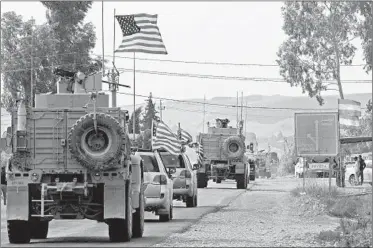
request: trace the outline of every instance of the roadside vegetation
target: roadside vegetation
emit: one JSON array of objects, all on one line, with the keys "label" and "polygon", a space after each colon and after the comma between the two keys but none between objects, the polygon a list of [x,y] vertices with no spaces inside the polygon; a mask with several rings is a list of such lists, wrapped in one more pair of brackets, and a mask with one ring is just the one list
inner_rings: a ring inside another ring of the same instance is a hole
[{"label": "roadside vegetation", "polygon": [[326,214],[330,216],[340,218],[340,226],[335,230],[321,231],[318,238],[320,242],[331,244],[338,247],[372,247],[372,219],[371,214],[372,205],[371,194],[348,196],[343,194],[342,190],[334,186],[332,188],[329,194],[329,186],[323,182],[319,182],[307,179],[304,192],[301,185],[291,191],[291,195],[300,201],[304,211],[310,210],[314,212],[319,212],[319,214]]}]

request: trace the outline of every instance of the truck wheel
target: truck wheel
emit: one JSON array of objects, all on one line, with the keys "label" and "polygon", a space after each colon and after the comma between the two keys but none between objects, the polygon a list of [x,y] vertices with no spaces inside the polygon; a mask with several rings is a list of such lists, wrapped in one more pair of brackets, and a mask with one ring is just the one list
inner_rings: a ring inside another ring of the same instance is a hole
[{"label": "truck wheel", "polygon": [[68,138],[68,145],[72,156],[84,167],[91,170],[106,170],[117,167],[120,161],[121,155],[125,150],[125,144],[126,138],[125,133],[119,122],[113,116],[103,113],[96,113],[97,129],[97,134],[94,125],[94,113],[89,113],[78,120],[69,131]]},{"label": "truck wheel", "polygon": [[21,244],[30,243],[31,235],[29,222],[28,221],[16,220],[9,220],[8,222],[7,220],[8,238],[10,243],[17,244]]},{"label": "truck wheel", "polygon": [[217,178],[216,183],[221,183],[222,181],[222,179],[221,178]]},{"label": "truck wheel", "polygon": [[49,221],[48,221],[33,220],[29,222],[30,226],[31,238],[34,239],[46,239],[47,237],[49,226]]},{"label": "truck wheel", "polygon": [[194,195],[190,197],[188,195],[186,202],[186,207],[190,208],[191,207],[196,207],[197,205],[197,197],[198,196]]},{"label": "truck wheel", "polygon": [[250,179],[251,181],[255,181],[255,175],[250,175]]},{"label": "truck wheel", "polygon": [[163,214],[159,215],[159,221],[162,222],[166,222],[170,221],[173,216],[173,208],[171,203],[170,207],[169,212],[168,214]]},{"label": "truck wheel", "polygon": [[114,219],[110,220],[108,224],[109,228],[109,237],[111,242],[127,242],[131,240],[132,236],[132,205],[131,192],[130,188],[129,183],[127,183],[126,188],[127,188],[126,193],[126,209],[125,218],[127,219]]},{"label": "truck wheel", "polygon": [[245,147],[244,142],[240,136],[233,136],[229,137],[223,142],[222,147],[223,152],[225,156],[229,159],[235,159],[240,158],[244,155],[245,149]]},{"label": "truck wheel", "polygon": [[205,188],[207,186],[206,179],[206,174],[204,173],[198,173],[197,176],[197,188]]},{"label": "truck wheel", "polygon": [[143,236],[144,228],[144,194],[142,190],[141,191],[139,198],[140,202],[139,204],[139,208],[137,208],[135,213],[133,215],[133,237],[135,238],[139,238]]},{"label": "truck wheel", "polygon": [[237,189],[247,189],[247,175],[245,174],[238,174],[240,175],[236,175],[236,181]]}]

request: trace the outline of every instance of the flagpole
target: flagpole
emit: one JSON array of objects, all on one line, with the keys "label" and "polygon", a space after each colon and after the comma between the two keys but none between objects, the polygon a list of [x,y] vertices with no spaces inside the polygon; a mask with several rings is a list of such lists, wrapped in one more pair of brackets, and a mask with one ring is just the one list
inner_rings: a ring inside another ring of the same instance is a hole
[{"label": "flagpole", "polygon": [[105,68],[104,52],[104,1],[102,1],[102,76],[104,76]]},{"label": "flagpole", "polygon": [[[116,80],[114,75],[115,71],[115,40],[116,36],[115,27],[115,17],[116,11],[114,7],[113,29],[113,33],[114,37],[113,42],[113,61],[112,78],[113,78],[112,83],[114,84],[109,85],[110,90],[111,88],[112,96],[112,107],[116,107],[116,96],[117,89]],[[118,84],[119,82],[119,73],[118,75]]]},{"label": "flagpole", "polygon": [[136,85],[135,80],[136,79],[135,76],[136,69],[135,65],[136,67],[136,63],[135,60],[136,62],[135,51],[133,54],[133,106],[134,104],[133,109],[133,137],[135,141],[135,120],[136,122],[135,113],[136,107],[135,103],[136,104],[135,94],[136,90],[135,92],[136,87],[134,86]]},{"label": "flagpole", "polygon": [[[153,143],[154,129],[154,120],[152,120],[151,127],[151,150],[153,150]],[[145,140],[142,142],[145,143]]]}]

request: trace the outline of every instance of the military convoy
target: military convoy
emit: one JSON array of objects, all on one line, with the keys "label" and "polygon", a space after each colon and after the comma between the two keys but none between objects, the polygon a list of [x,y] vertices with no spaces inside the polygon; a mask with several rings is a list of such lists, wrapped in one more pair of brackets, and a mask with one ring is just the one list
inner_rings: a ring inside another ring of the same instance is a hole
[{"label": "military convoy", "polygon": [[18,101],[18,109],[12,112],[11,137],[10,143],[12,155],[6,166],[8,195],[6,208],[7,214],[8,234],[10,243],[29,243],[31,238],[43,239],[47,237],[50,220],[88,219],[106,223],[108,227],[110,242],[127,242],[133,237],[142,237],[144,229],[144,216],[143,167],[141,158],[131,153],[131,145],[128,135],[127,124],[129,117],[127,111],[116,107],[109,107],[109,95],[102,93],[102,73],[86,75],[81,72],[73,73],[58,69],[54,72],[60,79],[57,85],[57,94],[36,94],[35,99],[35,107],[26,107],[23,100]]},{"label": "military convoy", "polygon": [[200,167],[197,172],[197,184],[198,188],[203,188],[207,187],[208,181],[211,179],[217,183],[221,183],[222,180],[230,179],[235,180],[238,189],[246,189],[249,182],[249,166],[248,159],[245,154],[246,147],[245,146],[245,138],[242,133],[242,121],[237,129],[227,125],[230,121],[227,119],[216,119],[216,126],[212,127],[208,127],[208,133],[200,133],[197,138],[199,144],[203,146],[203,158],[201,162]]}]

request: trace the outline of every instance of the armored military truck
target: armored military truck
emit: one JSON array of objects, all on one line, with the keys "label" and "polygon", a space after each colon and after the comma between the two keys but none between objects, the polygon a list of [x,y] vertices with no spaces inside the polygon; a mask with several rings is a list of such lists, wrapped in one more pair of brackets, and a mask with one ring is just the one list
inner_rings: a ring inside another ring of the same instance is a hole
[{"label": "armored military truck", "polygon": [[198,188],[202,188],[207,187],[208,181],[211,179],[217,183],[221,183],[222,180],[231,179],[236,180],[237,188],[240,189],[246,189],[249,182],[249,169],[248,160],[245,154],[245,138],[242,134],[242,122],[240,122],[240,127],[236,128],[228,127],[229,119],[217,119],[216,121],[216,126],[208,127],[208,133],[200,133],[197,138],[203,147],[203,158],[197,172],[197,181]]},{"label": "armored military truck", "polygon": [[18,101],[18,107],[12,114],[11,136],[12,140],[11,144],[12,156],[7,165],[7,216],[8,234],[10,243],[29,243],[31,239],[46,239],[50,220],[67,220],[88,219],[107,223],[110,241],[115,242],[127,242],[133,237],[142,237],[144,224],[143,166],[140,158],[131,154],[131,145],[128,135],[127,124],[129,117],[127,111],[116,107],[109,107],[109,95],[102,93],[102,73],[86,75],[81,72],[70,72],[58,69],[54,72],[58,77],[57,94],[36,94],[34,107],[26,107],[23,100]]}]

